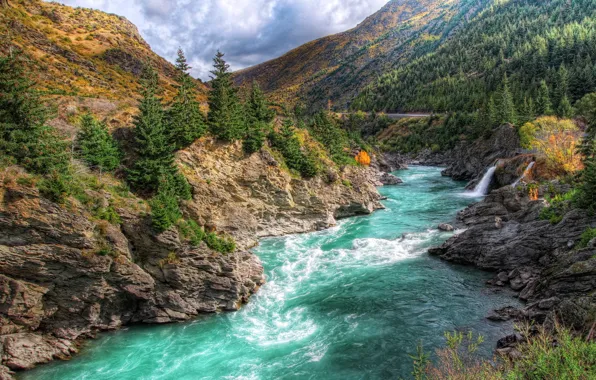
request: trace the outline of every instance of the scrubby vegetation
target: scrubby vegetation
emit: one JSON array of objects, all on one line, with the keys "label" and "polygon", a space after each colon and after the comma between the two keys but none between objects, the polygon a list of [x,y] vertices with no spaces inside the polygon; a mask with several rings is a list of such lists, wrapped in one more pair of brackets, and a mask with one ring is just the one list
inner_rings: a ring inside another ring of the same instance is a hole
[{"label": "scrubby vegetation", "polygon": [[531,333],[529,328],[524,328],[522,333],[526,340],[514,348],[520,353],[515,361],[507,357],[500,357],[493,361],[482,360],[476,355],[479,345],[483,343],[483,338],[475,335],[471,332],[465,334],[461,332],[446,333],[446,348],[437,351],[435,363],[431,362],[429,355],[419,348],[417,354],[412,356],[414,360],[414,370],[412,374],[416,380],[423,380],[492,379],[496,380],[515,379],[584,379],[588,380],[596,377],[596,344],[588,335],[587,339],[557,325],[555,332],[548,331],[544,328],[538,328],[538,333]]}]

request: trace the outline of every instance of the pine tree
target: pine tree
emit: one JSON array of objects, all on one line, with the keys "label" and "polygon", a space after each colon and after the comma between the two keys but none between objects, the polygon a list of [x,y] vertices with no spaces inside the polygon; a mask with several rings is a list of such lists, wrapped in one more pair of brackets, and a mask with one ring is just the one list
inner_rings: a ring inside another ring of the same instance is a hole
[{"label": "pine tree", "polygon": [[573,117],[573,112],[574,114],[573,108],[567,96],[568,95],[564,95],[559,104],[559,109],[558,107],[557,115],[562,118],[569,118]]},{"label": "pine tree", "polygon": [[[164,113],[161,100],[158,96],[158,76],[154,69],[147,66],[144,73],[142,87],[142,98],[139,104],[139,111],[134,120],[134,129],[137,159],[128,173],[128,181],[137,189],[149,193],[156,193],[162,181],[180,182],[180,177],[174,162],[173,147],[169,140],[164,123]],[[181,192],[188,184],[175,187]]]},{"label": "pine tree", "polygon": [[581,193],[580,200],[582,206],[592,211],[596,211],[596,160],[593,156],[592,158],[585,160],[585,168],[582,176],[583,184],[581,188]]},{"label": "pine tree", "polygon": [[499,124],[504,124],[508,123],[515,124],[517,120],[516,112],[512,94],[511,94],[509,86],[509,80],[506,74],[503,79],[502,86],[501,90],[499,94],[499,101],[497,107],[497,116]]},{"label": "pine tree", "polygon": [[241,105],[237,94],[237,90],[233,85],[228,65],[223,58],[224,54],[219,51],[214,59],[214,70],[210,72],[213,74],[211,84],[212,88],[209,95],[209,109],[208,122],[211,133],[217,137],[225,141],[235,141],[241,139],[244,135],[244,124]]},{"label": "pine tree", "polygon": [[30,171],[41,174],[55,172],[64,173],[68,167],[67,145],[54,129],[46,125],[49,114],[39,95],[33,88],[34,84],[23,68],[24,64],[20,55],[17,54],[9,57],[0,57],[0,152],[15,159],[20,164]]},{"label": "pine tree", "polygon": [[552,104],[550,98],[549,89],[546,81],[542,80],[538,92],[537,105],[537,111],[539,115],[552,115],[553,113]]},{"label": "pine tree", "polygon": [[98,121],[90,114],[86,114],[82,116],[80,125],[81,129],[77,136],[77,141],[83,160],[91,167],[97,169],[101,172],[110,171],[116,169],[120,162],[120,152],[115,141],[109,132],[106,125]]},{"label": "pine tree", "polygon": [[173,103],[167,114],[167,123],[171,141],[176,149],[183,149],[187,147],[204,134],[206,130],[205,120],[200,108],[199,102],[196,99],[195,83],[189,73],[190,68],[184,55],[183,51],[179,48],[176,63],[176,67],[178,71],[178,90]]},{"label": "pine tree", "polygon": [[488,103],[488,109],[489,121],[491,126],[494,127],[498,126],[500,120],[495,102],[494,97],[495,96],[491,96]]},{"label": "pine tree", "polygon": [[[568,98],[569,92],[569,73],[565,66],[566,65],[561,65],[557,73],[557,84],[555,96],[555,104],[558,104],[557,110],[561,109],[562,103],[566,97],[569,104],[570,103]],[[558,116],[563,116],[559,114]]]},{"label": "pine tree", "polygon": [[246,132],[243,143],[243,147],[246,153],[250,154],[260,150],[264,143],[266,131],[271,129],[271,122],[276,114],[269,108],[264,95],[256,81],[252,85],[251,93],[245,105],[245,112]]},{"label": "pine tree", "polygon": [[522,110],[519,119],[519,121],[521,125],[525,124],[527,122],[534,120],[536,117],[536,113],[535,111],[533,99],[526,96],[524,99],[522,106]]}]

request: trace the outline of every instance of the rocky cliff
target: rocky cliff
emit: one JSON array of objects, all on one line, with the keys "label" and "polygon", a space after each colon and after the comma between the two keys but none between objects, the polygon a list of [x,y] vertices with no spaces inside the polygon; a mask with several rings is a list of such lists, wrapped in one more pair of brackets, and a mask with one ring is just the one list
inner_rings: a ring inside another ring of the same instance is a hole
[{"label": "rocky cliff", "polygon": [[237,310],[264,282],[263,268],[258,258],[246,250],[257,243],[258,237],[310,231],[332,226],[338,218],[370,213],[381,206],[376,188],[378,173],[368,168],[352,167],[328,172],[324,176],[308,180],[297,179],[287,172],[268,149],[246,157],[239,145],[225,145],[205,138],[178,155],[179,164],[193,186],[194,198],[183,205],[185,216],[194,219],[207,229],[230,233],[238,242],[239,251],[229,254],[221,254],[211,250],[203,242],[194,247],[175,227],[159,235],[152,229],[146,202],[127,192],[121,196],[113,192],[113,186],[102,183],[85,192],[85,199],[103,207],[113,206],[120,220],[113,224],[100,220],[78,199],[69,199],[63,206],[47,200],[22,170],[12,167],[5,169],[0,182],[0,378],[9,378],[9,371],[23,370],[54,359],[65,359],[76,352],[81,341],[101,331],[112,330],[131,323],[165,323],[188,320],[202,313]]},{"label": "rocky cliff", "polygon": [[430,253],[450,262],[472,265],[495,272],[496,276],[492,283],[498,286],[508,286],[518,293],[519,298],[528,303],[519,316],[539,322],[553,323],[555,319],[578,329],[588,329],[596,319],[596,248],[593,241],[587,248],[578,248],[582,233],[589,227],[596,227],[596,217],[588,215],[584,210],[570,210],[560,222],[555,224],[539,218],[540,212],[547,203],[543,200],[530,201],[526,191],[505,187],[491,193],[485,200],[462,211],[458,216],[459,227],[465,230],[452,238],[440,247],[431,249]]}]

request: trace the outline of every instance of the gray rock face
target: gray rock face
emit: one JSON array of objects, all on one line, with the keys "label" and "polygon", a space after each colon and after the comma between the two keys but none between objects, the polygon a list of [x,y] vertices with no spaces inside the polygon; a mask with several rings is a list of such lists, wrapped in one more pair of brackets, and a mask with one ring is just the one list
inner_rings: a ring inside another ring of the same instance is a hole
[{"label": "gray rock face", "polygon": [[516,156],[519,152],[520,148],[519,136],[514,126],[510,125],[504,125],[495,130],[492,137],[487,140],[479,139],[473,142],[467,142],[459,144],[449,155],[449,161],[451,164],[442,174],[451,177],[457,180],[474,180],[478,181],[486,168],[492,166],[497,160]]},{"label": "gray rock face", "polygon": [[380,182],[384,185],[395,185],[402,184],[403,180],[392,174],[388,173],[382,173],[380,177],[379,178],[379,182]]},{"label": "gray rock face", "polygon": [[[174,230],[155,236],[144,217],[121,210],[124,230],[93,222],[82,209],[59,206],[40,197],[37,190],[9,185],[1,188],[0,232],[0,354],[3,365],[13,370],[27,369],[56,358],[64,359],[77,352],[77,340],[94,336],[96,332],[116,329],[128,323],[165,323],[187,320],[201,313],[225,310],[237,310],[264,281],[262,266],[256,256],[242,251],[226,255],[215,253],[204,245],[194,248],[183,244]],[[109,241],[113,250],[109,255],[101,256],[100,249]]]},{"label": "gray rock face", "polygon": [[541,322],[553,322],[555,315],[566,324],[580,329],[585,328],[596,319],[596,249],[592,248],[578,250],[574,248],[586,228],[596,226],[596,218],[591,217],[581,210],[573,210],[567,213],[559,224],[553,225],[547,221],[539,220],[538,216],[544,205],[544,201],[531,201],[525,196],[508,187],[492,192],[485,200],[458,213],[458,221],[467,231],[453,237],[440,247],[431,249],[430,253],[448,261],[472,265],[498,273],[492,284],[506,286],[520,293],[519,298],[528,302],[522,316]]}]

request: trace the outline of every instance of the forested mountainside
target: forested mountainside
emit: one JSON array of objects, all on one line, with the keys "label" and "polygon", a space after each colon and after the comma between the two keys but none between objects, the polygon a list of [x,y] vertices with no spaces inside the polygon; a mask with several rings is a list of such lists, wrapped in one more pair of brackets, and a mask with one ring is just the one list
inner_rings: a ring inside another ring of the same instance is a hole
[{"label": "forested mountainside", "polygon": [[315,105],[319,108],[326,107],[329,100],[340,109],[344,108],[361,89],[382,74],[436,49],[482,9],[489,2],[486,0],[392,0],[379,11],[368,18],[352,30],[316,40],[299,47],[276,59],[235,73],[236,83],[249,83],[255,80],[276,100],[292,103],[301,101],[308,105]]},{"label": "forested mountainside", "polygon": [[[32,69],[36,71],[39,89],[50,95],[61,96],[75,96],[121,100],[129,99],[136,94],[138,83],[144,64],[148,62],[155,67],[164,83],[166,96],[170,96],[173,92],[176,74],[175,66],[157,55],[140,35],[136,26],[123,17],[90,9],[70,7],[38,0],[11,1],[0,5],[4,9],[0,14],[0,53],[6,55],[17,50],[23,51],[27,56]],[[201,99],[205,100],[206,86],[197,81]]]},{"label": "forested mountainside", "polygon": [[[547,114],[555,112],[569,116],[570,105],[596,88],[596,4],[590,0],[518,0],[514,1],[494,1],[448,41],[435,51],[409,62],[401,62],[396,69],[386,73],[363,91],[353,103],[353,108],[366,110],[405,111],[444,111],[471,112],[481,109],[488,114],[501,106],[516,109],[504,110],[529,119],[538,114]],[[517,121],[514,115],[508,121]]]}]

